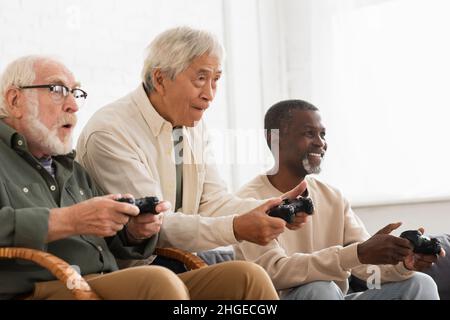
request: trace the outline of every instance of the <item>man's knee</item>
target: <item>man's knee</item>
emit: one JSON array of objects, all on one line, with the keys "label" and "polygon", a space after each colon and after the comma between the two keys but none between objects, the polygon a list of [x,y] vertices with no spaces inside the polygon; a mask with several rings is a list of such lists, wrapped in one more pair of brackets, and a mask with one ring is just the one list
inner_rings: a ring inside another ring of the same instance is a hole
[{"label": "man's knee", "polygon": [[136,286],[137,292],[141,292],[141,295],[148,299],[156,300],[157,299],[172,300],[185,299],[189,299],[189,294],[187,288],[178,276],[173,272],[167,268],[156,266],[144,266],[127,269],[133,274],[130,278],[133,278]]},{"label": "man's knee", "polygon": [[420,272],[416,272],[410,279],[404,281],[407,287],[405,290],[406,299],[431,300],[439,300],[439,295],[437,286],[434,280],[428,275],[424,273]]},{"label": "man's knee", "polygon": [[282,300],[343,300],[344,297],[342,292],[335,282],[331,281],[316,281],[303,285],[294,288],[282,295]]},{"label": "man's knee", "polygon": [[256,281],[264,283],[271,283],[270,278],[265,270],[260,266],[254,263],[245,261],[232,261],[228,262],[221,263],[224,269],[221,271],[235,278],[237,277],[242,278],[239,280],[244,280],[248,282]]},{"label": "man's knee", "polygon": [[245,261],[231,261],[225,262],[215,265],[221,268],[220,272],[222,280],[229,283],[231,282],[241,284],[242,296],[246,299],[278,299],[278,296],[270,278],[265,270],[260,266],[254,263]]}]

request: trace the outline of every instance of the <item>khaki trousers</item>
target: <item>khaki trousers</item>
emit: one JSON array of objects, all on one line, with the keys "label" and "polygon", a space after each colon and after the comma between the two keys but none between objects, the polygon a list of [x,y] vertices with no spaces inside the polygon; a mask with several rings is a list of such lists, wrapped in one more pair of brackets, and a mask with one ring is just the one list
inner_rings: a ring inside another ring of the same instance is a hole
[{"label": "khaki trousers", "polygon": [[[278,296],[267,273],[259,266],[253,263],[242,261],[230,261],[183,273],[177,275],[167,268],[156,266],[143,266],[129,268],[105,274],[96,274],[84,276],[91,287],[102,299],[111,300],[184,300],[188,299],[203,300],[277,300]],[[73,300],[74,298],[65,285],[59,281],[36,282],[34,293],[28,298],[38,300],[46,299],[63,300]]]}]

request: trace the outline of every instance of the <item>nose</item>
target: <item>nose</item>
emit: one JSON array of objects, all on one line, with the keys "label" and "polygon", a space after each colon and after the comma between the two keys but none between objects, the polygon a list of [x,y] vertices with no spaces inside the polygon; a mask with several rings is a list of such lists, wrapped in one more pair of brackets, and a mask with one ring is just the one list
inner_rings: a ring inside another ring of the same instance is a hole
[{"label": "nose", "polygon": [[319,135],[316,135],[316,138],[314,140],[314,144],[318,147],[322,148],[322,149],[326,150],[327,146],[326,140]]},{"label": "nose", "polygon": [[215,95],[215,88],[212,84],[211,81],[208,81],[203,87],[202,89],[201,98],[205,100],[210,102],[214,99]]},{"label": "nose", "polygon": [[79,107],[75,98],[73,95],[74,94],[68,94],[64,102],[63,109],[66,113],[67,112],[75,113],[79,111]]}]

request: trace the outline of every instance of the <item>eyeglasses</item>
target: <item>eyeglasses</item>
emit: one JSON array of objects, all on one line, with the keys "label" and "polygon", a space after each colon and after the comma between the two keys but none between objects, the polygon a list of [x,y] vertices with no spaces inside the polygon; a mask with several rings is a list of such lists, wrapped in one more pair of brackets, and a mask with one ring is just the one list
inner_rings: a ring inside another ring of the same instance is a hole
[{"label": "eyeglasses", "polygon": [[18,89],[26,89],[45,88],[49,89],[51,97],[55,103],[63,103],[67,96],[71,93],[75,99],[75,100],[79,109],[82,107],[87,97],[87,93],[83,90],[78,88],[70,89],[67,86],[58,84],[49,84],[45,85],[22,86]]}]

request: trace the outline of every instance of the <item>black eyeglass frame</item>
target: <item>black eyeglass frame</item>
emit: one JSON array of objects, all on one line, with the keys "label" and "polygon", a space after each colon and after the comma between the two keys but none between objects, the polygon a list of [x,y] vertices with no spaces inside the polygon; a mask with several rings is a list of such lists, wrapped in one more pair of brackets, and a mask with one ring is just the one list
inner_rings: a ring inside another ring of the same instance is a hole
[{"label": "black eyeglass frame", "polygon": [[[74,97],[76,99],[80,97],[86,99],[88,95],[85,91],[79,88],[76,88],[70,89],[66,86],[61,84],[47,84],[45,85],[39,85],[23,86],[17,87],[20,89],[27,89],[42,88],[46,88],[50,89],[51,93],[54,88],[54,87],[59,86],[64,88],[67,93],[65,95],[63,91],[63,96],[66,97],[71,93]],[[74,91],[78,91],[82,94],[78,97],[77,98],[74,94]]]}]

